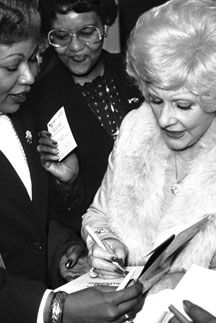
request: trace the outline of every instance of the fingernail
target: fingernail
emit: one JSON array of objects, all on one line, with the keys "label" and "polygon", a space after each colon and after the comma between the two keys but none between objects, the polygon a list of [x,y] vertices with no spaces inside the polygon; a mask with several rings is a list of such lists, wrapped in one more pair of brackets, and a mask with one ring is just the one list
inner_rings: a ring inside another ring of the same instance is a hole
[{"label": "fingernail", "polygon": [[121,258],[113,257],[111,259],[113,262],[117,262],[122,268],[124,264],[122,259]]},{"label": "fingernail", "polygon": [[68,269],[72,268],[73,263],[72,260],[68,260],[65,265],[66,268]]}]

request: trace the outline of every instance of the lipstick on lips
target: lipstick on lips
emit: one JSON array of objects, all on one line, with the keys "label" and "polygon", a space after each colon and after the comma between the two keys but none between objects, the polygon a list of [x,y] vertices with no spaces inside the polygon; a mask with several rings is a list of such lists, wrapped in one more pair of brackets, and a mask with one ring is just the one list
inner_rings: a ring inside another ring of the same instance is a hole
[{"label": "lipstick on lips", "polygon": [[25,92],[21,92],[16,94],[10,94],[10,98],[16,103],[21,103],[25,101],[26,100],[26,96],[28,92],[26,90]]},{"label": "lipstick on lips", "polygon": [[182,137],[185,133],[185,131],[171,131],[164,129],[165,134],[171,138],[177,139]]}]

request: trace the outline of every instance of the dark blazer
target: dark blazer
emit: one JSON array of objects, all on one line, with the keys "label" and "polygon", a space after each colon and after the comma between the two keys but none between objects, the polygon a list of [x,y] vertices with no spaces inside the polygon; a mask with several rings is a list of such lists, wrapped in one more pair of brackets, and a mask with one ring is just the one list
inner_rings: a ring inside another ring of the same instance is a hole
[{"label": "dark blazer", "polygon": [[[68,205],[68,209],[62,216],[62,221],[67,224],[71,225],[76,231],[80,231],[81,216],[85,211],[91,202],[101,182],[107,167],[108,156],[113,146],[113,140],[99,123],[97,119],[88,106],[87,103],[77,89],[67,68],[55,57],[55,63],[51,64],[52,68],[37,82],[30,94],[29,100],[26,103],[33,111],[38,130],[47,129],[47,123],[54,114],[63,106],[64,106],[71,129],[78,146],[76,152],[78,156],[80,167],[80,175],[84,191],[84,199],[80,206],[72,208]],[[143,100],[141,93],[132,83],[125,71],[124,58],[119,54],[113,54],[103,51],[103,56],[105,67],[111,74],[115,80],[120,96],[125,108],[125,114],[131,110],[138,107]]]},{"label": "dark blazer", "polygon": [[[30,323],[36,322],[37,313],[40,302],[47,285],[51,287],[55,287],[63,281],[57,281],[59,277],[58,268],[59,257],[67,247],[77,241],[77,237],[73,236],[70,230],[60,230],[57,222],[54,217],[48,223],[47,202],[47,180],[46,173],[41,167],[39,158],[36,148],[36,137],[30,117],[20,111],[11,116],[12,121],[23,145],[30,171],[32,183],[32,202],[30,199],[25,187],[17,174],[5,156],[0,151],[0,251],[7,270],[0,268],[0,322],[9,323],[15,322]],[[26,133],[28,129],[32,135],[32,141],[27,142]],[[52,264],[52,268],[48,268],[48,263]],[[48,239],[49,235],[56,238]],[[52,256],[48,251],[52,251]]]}]

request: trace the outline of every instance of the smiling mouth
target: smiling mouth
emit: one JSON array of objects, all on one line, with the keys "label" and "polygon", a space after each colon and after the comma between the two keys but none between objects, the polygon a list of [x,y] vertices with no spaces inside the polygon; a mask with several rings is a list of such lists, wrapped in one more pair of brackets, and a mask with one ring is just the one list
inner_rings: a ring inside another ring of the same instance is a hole
[{"label": "smiling mouth", "polygon": [[86,60],[86,56],[74,56],[69,58],[75,62],[80,63],[78,62],[82,62]]},{"label": "smiling mouth", "polygon": [[26,99],[27,92],[21,92],[23,93],[16,94],[12,94],[11,93],[10,98],[17,103],[21,103],[25,101]]},{"label": "smiling mouth", "polygon": [[183,137],[185,133],[185,131],[171,131],[164,129],[165,134],[169,137],[178,139],[179,138]]}]

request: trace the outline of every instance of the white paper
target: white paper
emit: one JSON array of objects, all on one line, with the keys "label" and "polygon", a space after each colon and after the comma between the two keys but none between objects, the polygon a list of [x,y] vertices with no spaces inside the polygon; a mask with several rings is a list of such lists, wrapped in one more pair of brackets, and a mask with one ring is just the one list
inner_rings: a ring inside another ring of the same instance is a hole
[{"label": "white paper", "polygon": [[[209,312],[216,317],[216,271],[212,270],[196,265],[192,265],[191,267],[183,277],[178,284],[175,289],[175,294],[176,296],[172,303],[177,309],[181,312],[190,320],[190,319],[184,311],[182,301],[184,300],[188,300],[194,303],[203,308]],[[168,320],[162,323],[168,322]],[[172,317],[170,314],[169,318]]]},{"label": "white paper", "polygon": [[66,116],[64,107],[61,107],[51,119],[48,123],[47,126],[48,130],[51,134],[52,135],[52,139],[54,140],[58,143],[59,157],[59,161],[60,161],[66,156],[74,149],[78,146],[77,145],[72,133]]},{"label": "white paper", "polygon": [[134,320],[134,323],[145,323],[143,322],[152,323],[161,323],[166,315],[167,315],[167,310],[169,305],[173,302],[174,297],[174,290],[169,289],[165,289],[165,290],[155,294],[147,296],[145,300],[143,308],[136,316]]},{"label": "white paper", "polygon": [[180,281],[174,290],[168,289],[162,291],[156,294],[151,295],[147,296],[142,310],[139,312],[134,320],[134,323],[143,323],[144,321],[150,323],[168,323],[169,319],[174,315],[168,311],[168,306],[172,304],[183,314],[191,321],[185,312],[183,308],[182,300],[188,300],[202,307],[208,311],[213,315],[216,316],[216,271],[212,270],[196,265],[192,265]]},{"label": "white paper", "polygon": [[[182,300],[188,300],[202,307],[208,311],[213,315],[216,316],[216,271],[212,270],[196,265],[192,265],[188,270],[174,290],[166,289],[158,293],[147,296],[142,309],[134,319],[134,323],[141,323],[145,322],[150,323],[168,323],[169,319],[174,315],[168,311],[168,306],[172,304],[190,320],[190,319],[184,311]],[[89,287],[97,286],[98,285],[118,287],[123,278],[112,280],[105,280],[98,278],[90,278],[88,273],[56,289],[55,291],[62,290],[71,293]],[[140,274],[143,268],[142,266],[135,267],[131,266],[126,269],[131,270],[137,268],[133,277],[135,280]]]},{"label": "white paper", "polygon": [[[66,284],[61,286],[54,291],[58,291],[60,290],[68,292],[68,293],[75,292],[82,289],[89,287],[98,286],[112,286],[117,288],[121,282],[124,278],[106,280],[98,278],[99,277],[93,278],[91,278],[88,273]],[[130,266],[132,267],[127,267],[128,271],[136,269],[133,275],[132,279],[137,279],[139,276],[143,268],[143,266],[135,266],[137,267]]]}]

